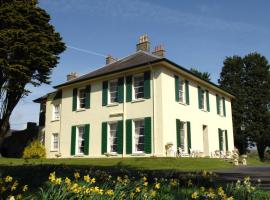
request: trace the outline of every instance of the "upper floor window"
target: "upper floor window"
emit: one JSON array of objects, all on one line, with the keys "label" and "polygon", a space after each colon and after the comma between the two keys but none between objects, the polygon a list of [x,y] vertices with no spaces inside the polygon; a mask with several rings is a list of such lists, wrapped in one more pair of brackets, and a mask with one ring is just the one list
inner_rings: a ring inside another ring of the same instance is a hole
[{"label": "upper floor window", "polygon": [[80,89],[79,90],[78,96],[79,100],[79,105],[78,103],[79,109],[81,109],[86,107],[86,92],[85,88],[82,88]]},{"label": "upper floor window", "polygon": [[110,123],[109,126],[108,142],[108,146],[109,144],[108,148],[110,153],[117,153],[117,122],[113,122],[115,123]]},{"label": "upper floor window", "polygon": [[53,133],[52,136],[52,143],[51,150],[54,151],[58,151],[59,147],[59,134],[57,133]]},{"label": "upper floor window", "polygon": [[135,75],[134,78],[134,99],[137,99],[144,98],[144,74],[137,74],[139,75]]},{"label": "upper floor window", "polygon": [[118,102],[118,97],[117,99],[118,95],[118,81],[116,78],[115,80],[109,81],[109,103],[114,103]]},{"label": "upper floor window", "polygon": [[178,102],[189,105],[189,81],[185,80],[184,80],[180,77],[176,75],[175,76],[175,98],[176,102]]},{"label": "upper floor window", "polygon": [[217,114],[221,116],[226,116],[226,105],[225,98],[223,97],[218,96],[220,95],[216,95],[217,109]]},{"label": "upper floor window", "polygon": [[198,86],[198,99],[199,109],[210,112],[210,106],[209,95],[209,91],[201,88],[202,87]]},{"label": "upper floor window", "polygon": [[60,104],[55,104],[53,107],[53,120],[59,120],[60,118]]},{"label": "upper floor window", "polygon": [[144,120],[135,120],[134,123],[134,151],[135,153],[139,153],[144,152],[144,138],[145,134],[144,136],[145,127]]}]

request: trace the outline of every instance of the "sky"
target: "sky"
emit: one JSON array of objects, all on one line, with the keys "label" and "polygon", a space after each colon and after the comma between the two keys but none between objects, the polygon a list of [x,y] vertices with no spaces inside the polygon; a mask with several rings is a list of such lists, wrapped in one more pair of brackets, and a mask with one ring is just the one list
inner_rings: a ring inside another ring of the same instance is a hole
[{"label": "sky", "polygon": [[76,72],[82,75],[105,65],[105,56],[110,54],[118,59],[134,53],[140,35],[145,34],[149,36],[152,49],[159,44],[164,45],[167,58],[188,69],[192,67],[202,71],[210,72],[213,82],[217,83],[223,64],[224,59],[228,56],[238,55],[242,56],[255,51],[260,53],[270,60],[270,47],[269,43],[270,33],[270,1],[266,0],[255,1],[251,0],[226,0],[220,1],[208,0],[111,0],[39,0],[39,6],[47,11],[51,17],[51,22],[55,27],[56,31],[60,33],[67,47],[66,51],[61,54],[58,66],[52,72],[50,85],[44,85],[37,87],[27,86],[32,93],[20,101],[20,102],[13,112],[10,123],[12,129],[24,129],[27,122],[38,122],[39,112],[39,105],[31,101],[53,90],[53,86],[65,82],[67,73]]}]

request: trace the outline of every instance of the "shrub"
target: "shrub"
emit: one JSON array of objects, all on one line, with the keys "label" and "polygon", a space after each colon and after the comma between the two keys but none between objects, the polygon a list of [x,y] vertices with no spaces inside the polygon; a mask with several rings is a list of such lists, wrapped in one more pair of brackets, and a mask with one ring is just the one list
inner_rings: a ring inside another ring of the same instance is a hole
[{"label": "shrub", "polygon": [[32,141],[24,150],[23,155],[24,160],[25,159],[36,158],[44,158],[46,155],[46,151],[44,145],[43,145],[37,140]]}]

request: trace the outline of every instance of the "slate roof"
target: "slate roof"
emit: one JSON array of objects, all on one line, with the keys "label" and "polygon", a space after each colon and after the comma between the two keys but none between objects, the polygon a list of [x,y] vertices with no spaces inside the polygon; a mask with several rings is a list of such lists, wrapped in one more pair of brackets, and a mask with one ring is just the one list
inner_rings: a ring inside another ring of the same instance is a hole
[{"label": "slate roof", "polygon": [[116,72],[121,71],[143,65],[149,63],[149,64],[163,59],[150,53],[143,51],[139,51],[135,53],[111,63],[104,66],[96,70],[71,80],[59,85],[58,85],[53,88],[58,88],[62,86],[68,85],[86,80],[104,75],[109,74]]}]

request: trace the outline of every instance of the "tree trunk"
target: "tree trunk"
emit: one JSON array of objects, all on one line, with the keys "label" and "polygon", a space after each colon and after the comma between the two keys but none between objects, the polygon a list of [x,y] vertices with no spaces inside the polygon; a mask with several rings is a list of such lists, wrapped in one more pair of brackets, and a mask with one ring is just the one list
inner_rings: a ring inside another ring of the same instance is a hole
[{"label": "tree trunk", "polygon": [[11,117],[6,117],[5,119],[1,119],[0,122],[0,151],[2,146],[2,145],[5,137],[10,128],[9,123],[9,118]]},{"label": "tree trunk", "polygon": [[256,146],[257,144],[257,149],[259,157],[261,161],[264,161],[264,155],[266,147],[266,145],[257,143]]}]

